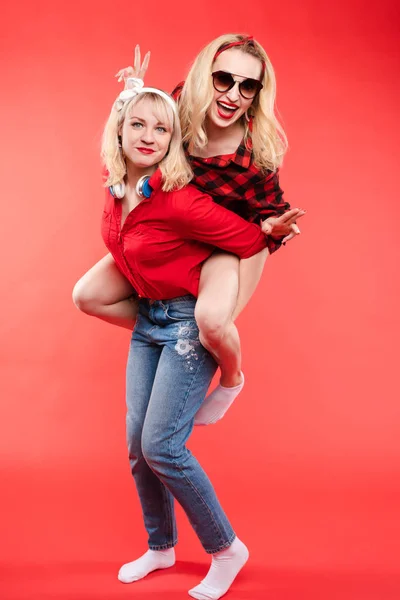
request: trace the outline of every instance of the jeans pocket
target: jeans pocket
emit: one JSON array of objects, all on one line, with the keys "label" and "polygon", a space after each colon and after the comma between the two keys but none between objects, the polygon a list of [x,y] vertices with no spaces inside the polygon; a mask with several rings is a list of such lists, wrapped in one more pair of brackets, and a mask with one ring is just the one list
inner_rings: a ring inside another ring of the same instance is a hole
[{"label": "jeans pocket", "polygon": [[195,303],[189,303],[185,303],[167,304],[164,309],[166,316],[172,321],[177,321],[175,322],[184,321],[195,321],[194,312],[195,307]]}]

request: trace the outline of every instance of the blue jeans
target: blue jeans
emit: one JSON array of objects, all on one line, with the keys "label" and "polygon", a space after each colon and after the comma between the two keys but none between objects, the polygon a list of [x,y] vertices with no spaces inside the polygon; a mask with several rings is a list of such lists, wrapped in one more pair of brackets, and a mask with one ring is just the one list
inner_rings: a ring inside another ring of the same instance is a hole
[{"label": "blue jeans", "polygon": [[173,547],[177,542],[177,533],[174,509],[174,498],[180,503],[187,515],[206,552],[215,553],[231,545],[236,536],[218,500],[212,485],[199,463],[185,445],[193,429],[194,417],[202,403],[217,366],[212,357],[200,343],[198,329],[194,316],[196,299],[190,295],[163,301],[140,300],[138,317],[132,336],[127,368],[127,441],[131,468],[141,503],[150,549],[159,550]]}]

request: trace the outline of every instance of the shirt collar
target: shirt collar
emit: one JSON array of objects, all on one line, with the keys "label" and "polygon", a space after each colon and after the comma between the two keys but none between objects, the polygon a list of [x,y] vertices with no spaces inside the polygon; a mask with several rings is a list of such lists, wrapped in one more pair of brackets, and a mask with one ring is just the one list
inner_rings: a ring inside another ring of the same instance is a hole
[{"label": "shirt collar", "polygon": [[248,169],[250,166],[252,157],[252,153],[245,143],[243,139],[235,153],[231,154],[224,155],[220,155],[212,157],[205,158],[199,157],[192,157],[196,160],[204,163],[208,166],[225,166],[232,162],[243,168]]},{"label": "shirt collar", "polygon": [[160,168],[157,168],[157,169],[151,176],[148,182],[153,191],[157,190],[161,187],[162,183],[162,174]]},{"label": "shirt collar", "polygon": [[250,167],[252,155],[252,151],[247,146],[244,140],[242,141],[233,157],[230,159],[234,162],[240,166],[244,167],[246,169]]}]

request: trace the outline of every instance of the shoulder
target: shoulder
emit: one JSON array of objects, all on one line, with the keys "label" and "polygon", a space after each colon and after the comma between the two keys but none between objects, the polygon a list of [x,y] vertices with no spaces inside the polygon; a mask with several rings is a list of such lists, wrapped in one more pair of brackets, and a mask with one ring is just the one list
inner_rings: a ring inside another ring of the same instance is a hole
[{"label": "shoulder", "polygon": [[242,162],[242,164],[246,169],[248,171],[254,175],[257,176],[260,181],[269,182],[267,181],[275,180],[279,178],[279,167],[274,171],[258,166],[255,162],[255,158],[251,143],[248,147],[245,143],[242,143],[238,150],[238,157],[239,155],[238,163]]},{"label": "shoulder", "polygon": [[111,212],[114,205],[114,198],[111,193],[109,187],[105,187],[104,190],[105,199],[104,210],[106,212]]},{"label": "shoulder", "polygon": [[168,192],[169,198],[169,204],[173,211],[174,215],[178,218],[190,218],[195,212],[197,215],[198,209],[203,210],[210,206],[215,204],[214,203],[210,196],[201,191],[191,184],[189,184],[181,189]]},{"label": "shoulder", "polygon": [[254,157],[252,155],[251,161],[247,170],[261,182],[269,182],[278,178],[279,174],[279,169],[272,171],[268,169],[263,169],[256,165],[254,161]]},{"label": "shoulder", "polygon": [[174,190],[169,193],[171,197],[171,201],[178,207],[185,207],[189,206],[194,203],[200,201],[206,201],[211,200],[210,196],[206,194],[190,183],[184,187],[178,190]]}]

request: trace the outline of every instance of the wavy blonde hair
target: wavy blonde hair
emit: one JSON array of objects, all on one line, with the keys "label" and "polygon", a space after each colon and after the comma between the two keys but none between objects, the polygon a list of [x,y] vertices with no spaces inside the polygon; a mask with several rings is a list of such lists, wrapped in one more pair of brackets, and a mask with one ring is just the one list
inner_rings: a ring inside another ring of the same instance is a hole
[{"label": "wavy blonde hair", "polygon": [[[250,133],[248,122],[243,115],[241,118],[245,129],[244,142],[252,149],[254,164],[262,171],[275,171],[281,164],[287,148],[287,139],[285,133],[276,116],[275,111],[276,83],[273,67],[264,49],[257,41],[253,39],[233,48],[257,58],[266,64],[262,80],[263,88],[251,104],[250,113],[253,117],[253,129]],[[184,142],[187,146],[190,154],[194,153],[195,149],[201,149],[205,147],[208,141],[205,123],[207,112],[213,100],[214,92],[211,74],[215,55],[222,46],[238,41],[249,40],[247,36],[240,34],[227,34],[219,37],[204,47],[195,60],[188,74],[179,99],[179,111]]]},{"label": "wavy blonde hair", "polygon": [[192,178],[192,172],[184,153],[182,145],[182,133],[179,118],[166,99],[154,92],[142,92],[124,104],[121,110],[117,110],[115,102],[105,126],[102,139],[101,156],[108,175],[104,185],[107,187],[122,182],[127,172],[125,159],[119,144],[119,135],[125,119],[132,107],[144,101],[149,100],[153,103],[157,116],[167,117],[172,133],[168,152],[158,165],[162,174],[162,190],[169,191],[176,189],[180,189],[189,183]]}]

